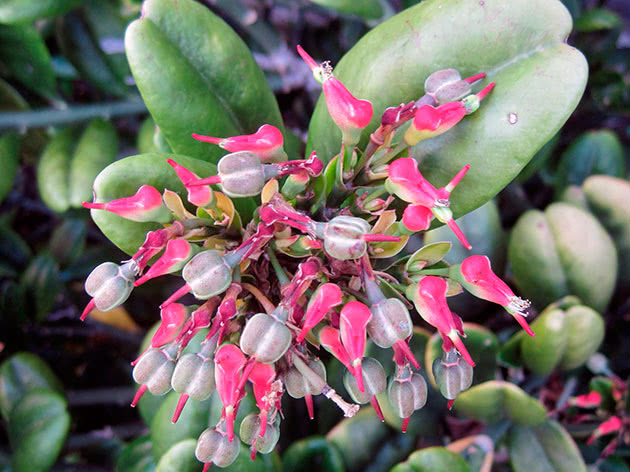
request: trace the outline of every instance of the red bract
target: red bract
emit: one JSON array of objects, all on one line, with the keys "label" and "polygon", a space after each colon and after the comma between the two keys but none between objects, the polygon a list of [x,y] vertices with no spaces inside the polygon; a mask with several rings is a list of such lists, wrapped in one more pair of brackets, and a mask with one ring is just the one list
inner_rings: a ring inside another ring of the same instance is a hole
[{"label": "red bract", "polygon": [[327,283],[319,286],[317,290],[310,300],[304,320],[303,326],[297,338],[298,343],[302,342],[308,333],[309,330],[319,323],[330,310],[341,303],[342,292],[336,284]]},{"label": "red bract", "polygon": [[272,395],[272,385],[276,376],[275,370],[273,365],[256,362],[254,366],[249,374],[248,379],[253,385],[253,391],[257,406],[261,412],[259,416],[260,420],[260,429],[259,436],[263,437],[266,431],[268,411],[274,406],[275,396]]},{"label": "red bract", "polygon": [[225,138],[221,138],[192,134],[193,138],[200,141],[216,144],[230,152],[247,151],[253,152],[259,156],[262,162],[277,162],[286,160],[287,156],[283,148],[283,135],[279,129],[269,124],[263,124],[254,134],[237,136]]},{"label": "red bract", "polygon": [[350,358],[346,350],[341,341],[339,330],[334,328],[331,326],[326,326],[319,332],[319,340],[321,345],[332,354],[352,373],[354,373]]},{"label": "red bract", "polygon": [[525,318],[527,315],[527,309],[530,305],[529,301],[520,298],[516,296],[506,283],[501,280],[491,269],[489,257],[478,255],[467,257],[460,266],[461,277],[455,277],[461,281],[465,288],[474,295],[478,297],[498,304],[504,307],[515,319],[530,336],[535,336],[528,324]]},{"label": "red bract", "polygon": [[405,209],[403,213],[402,222],[405,228],[410,231],[416,232],[425,230],[429,228],[433,215],[430,209],[421,205],[410,204]]},{"label": "red bract", "polygon": [[247,361],[244,355],[237,346],[227,344],[220,347],[215,356],[215,378],[216,388],[223,404],[223,408],[222,417],[224,417],[226,422],[228,439],[232,442],[234,435],[234,420],[236,413],[235,409],[240,399],[240,394],[238,387],[241,372]]},{"label": "red bract", "polygon": [[135,195],[115,200],[105,203],[95,203],[83,202],[83,207],[90,209],[97,209],[109,211],[129,220],[140,222],[159,222],[163,223],[170,222],[172,218],[170,213],[163,204],[162,200],[162,196],[158,190],[151,186],[147,185],[143,185],[138,190]]},{"label": "red bract", "polygon": [[192,244],[186,240],[182,239],[175,239],[168,241],[165,250],[161,257],[154,263],[144,275],[134,282],[134,286],[138,286],[153,278],[169,273],[174,272],[182,268],[185,263],[197,252],[197,246]]},{"label": "red bract", "polygon": [[364,393],[363,377],[361,363],[364,353],[367,335],[367,325],[370,320],[372,315],[368,307],[362,303],[357,301],[353,301],[346,304],[341,311],[340,318],[340,334],[343,345],[349,356],[354,372],[352,372],[356,379],[360,391]]},{"label": "red bract", "polygon": [[475,364],[459,336],[465,336],[462,326],[461,319],[452,313],[449,308],[446,301],[446,294],[448,290],[448,285],[445,279],[434,276],[426,276],[421,279],[415,292],[414,303],[418,312],[426,322],[437,328],[443,340],[443,348],[447,353],[452,348],[451,344],[455,346],[470,365],[474,367]]},{"label": "red bract", "polygon": [[587,444],[590,444],[600,437],[606,435],[617,432],[622,428],[623,424],[622,420],[616,416],[612,416],[612,417],[600,424],[595,430],[591,436],[587,439]]},{"label": "red bract", "polygon": [[361,132],[371,121],[373,113],[373,108],[371,102],[355,98],[338,79],[334,77],[330,64],[326,62],[321,64],[316,63],[312,58],[301,46],[297,46],[297,51],[312,70],[316,78],[322,85],[328,110],[331,117],[342,132],[344,142],[351,147],[358,143]]},{"label": "red bract", "polygon": [[593,391],[588,394],[580,395],[569,400],[569,404],[582,408],[594,408],[599,407],[602,399],[601,395],[597,391]]},{"label": "red bract", "polygon": [[440,135],[447,131],[461,121],[466,114],[466,109],[461,102],[452,102],[436,107],[427,104],[420,107],[416,112],[413,120],[404,137],[407,144],[411,146],[415,145],[425,139]]},{"label": "red bract", "polygon": [[151,342],[151,347],[160,347],[169,343],[176,339],[180,332],[189,315],[189,311],[187,307],[178,303],[173,303],[164,308],[160,312],[161,321],[157,330],[153,336]]},{"label": "red bract", "polygon": [[199,176],[186,168],[180,165],[171,159],[167,159],[167,161],[175,170],[179,178],[186,188],[188,201],[197,206],[203,207],[211,203],[214,199],[214,195],[212,189],[208,186],[199,186],[189,187],[188,185],[199,180]]}]

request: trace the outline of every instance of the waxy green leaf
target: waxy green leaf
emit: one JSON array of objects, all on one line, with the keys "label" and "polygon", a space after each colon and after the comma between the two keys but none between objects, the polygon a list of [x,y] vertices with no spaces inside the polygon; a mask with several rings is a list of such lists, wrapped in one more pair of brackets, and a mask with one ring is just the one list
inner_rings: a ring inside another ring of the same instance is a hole
[{"label": "waxy green leaf", "polygon": [[2,156],[2,166],[3,170],[0,176],[0,202],[4,199],[11,189],[19,167],[20,138],[16,133],[10,132],[0,136],[0,156]]},{"label": "waxy green leaf", "polygon": [[2,0],[0,3],[0,23],[27,23],[40,18],[52,17],[66,12],[79,4],[83,0]]},{"label": "waxy green leaf", "polygon": [[415,452],[410,455],[406,462],[400,464],[393,468],[390,472],[429,472],[438,471],[461,472],[471,472],[464,459],[458,454],[442,447],[429,447]]},{"label": "waxy green leaf", "polygon": [[382,3],[378,0],[363,0],[359,1],[353,0],[310,0],[314,3],[337,11],[344,14],[355,15],[365,19],[372,20],[382,17],[384,13]]},{"label": "waxy green leaf", "polygon": [[152,448],[150,437],[147,435],[136,439],[125,446],[122,450],[116,462],[116,472],[154,472],[156,468],[156,463],[153,457],[151,448]]},{"label": "waxy green leaf", "polygon": [[192,133],[222,137],[254,133],[264,122],[282,128],[278,106],[261,70],[257,66],[246,45],[226,23],[201,4],[190,0],[146,0],[143,5],[143,16],[128,27],[125,38],[126,52],[135,81],[150,112],[174,152],[214,162],[226,152],[217,146],[197,141],[190,137]]},{"label": "waxy green leaf", "polygon": [[323,470],[330,472],[345,472],[343,458],[339,450],[330,442],[323,437],[317,436],[313,436],[292,443],[283,456],[283,460],[284,472],[317,472]]},{"label": "waxy green leaf", "polygon": [[[462,2],[458,0],[427,0],[393,17],[368,33],[342,58],[335,70],[336,75],[356,97],[373,101],[374,117],[362,136],[362,144],[366,144],[369,133],[375,129],[385,108],[416,100],[423,94],[424,80],[432,73],[443,68],[457,68],[463,77],[486,71],[488,77],[481,85],[494,81],[497,85],[475,114],[467,117],[453,129],[438,137],[423,141],[412,150],[424,176],[435,186],[443,186],[467,163],[472,167],[452,195],[451,202],[455,215],[460,216],[482,205],[508,184],[565,122],[581,98],[587,78],[587,65],[582,53],[564,43],[572,24],[571,16],[559,0],[486,0],[482,2]],[[309,128],[309,149],[316,149],[321,159],[328,160],[339,151],[340,133],[329,116],[323,98],[320,98]]]}]

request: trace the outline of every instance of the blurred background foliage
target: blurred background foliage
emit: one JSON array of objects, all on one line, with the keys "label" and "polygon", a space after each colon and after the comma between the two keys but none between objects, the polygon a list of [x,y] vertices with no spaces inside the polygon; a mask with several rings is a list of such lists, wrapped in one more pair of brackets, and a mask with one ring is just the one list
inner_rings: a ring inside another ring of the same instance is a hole
[{"label": "blurred background foliage", "polygon": [[[385,425],[368,409],[343,422],[336,411],[324,401],[317,402],[317,421],[309,422],[302,401],[285,402],[283,432],[277,451],[251,464],[245,452],[229,470],[425,471],[585,470],[580,454],[592,470],[623,472],[630,452],[627,431],[606,460],[600,456],[612,437],[586,445],[584,440],[611,414],[630,420],[627,382],[630,371],[630,95],[630,3],[626,0],[562,0],[574,18],[574,31],[567,41],[585,53],[591,69],[588,87],[579,107],[559,133],[542,148],[514,182],[494,200],[458,221],[478,253],[490,256],[497,269],[544,313],[534,324],[544,333],[533,341],[514,336],[502,313],[465,294],[452,298],[452,308],[465,319],[472,357],[483,359],[475,372],[474,387],[459,398],[450,414],[435,387],[430,387],[430,404],[413,417],[408,435],[400,434],[397,416],[385,410]],[[121,157],[169,148],[148,115],[131,76],[123,45],[125,26],[140,14],[140,0],[0,0],[0,412],[0,471],[106,471],[197,470],[192,441],[220,412],[219,397],[189,407],[175,427],[169,421],[175,397],[144,398],[136,410],[127,407],[134,393],[129,362],[139,354],[145,333],[156,323],[156,305],[172,287],[169,278],[136,290],[124,307],[77,321],[87,299],[81,282],[99,262],[126,258],[99,231],[79,202],[91,199],[91,183],[103,167]],[[246,41],[276,95],[286,128],[294,134],[289,149],[301,155],[310,118],[319,90],[292,48],[299,42],[316,57],[328,57],[334,64],[368,30],[418,0],[199,0],[228,23]],[[428,379],[438,340],[418,326],[412,345]],[[569,397],[597,391],[603,400],[596,413],[583,414],[570,405]],[[555,256],[581,262],[563,274],[542,270],[531,262]],[[590,240],[606,238],[610,237],[609,249],[598,246],[590,260],[582,260]],[[342,392],[340,365],[328,363],[330,384]],[[452,240],[450,232],[439,228],[426,234],[425,243]],[[586,347],[595,332],[604,339],[597,356]],[[547,325],[559,324],[571,334],[565,342]],[[560,225],[570,212],[579,212],[577,227]],[[543,241],[531,230],[548,224],[551,236]],[[453,249],[447,262],[454,264],[466,257]],[[611,273],[607,260],[619,258],[618,274]],[[541,361],[533,352],[550,353]],[[562,462],[553,454],[562,450]]]}]

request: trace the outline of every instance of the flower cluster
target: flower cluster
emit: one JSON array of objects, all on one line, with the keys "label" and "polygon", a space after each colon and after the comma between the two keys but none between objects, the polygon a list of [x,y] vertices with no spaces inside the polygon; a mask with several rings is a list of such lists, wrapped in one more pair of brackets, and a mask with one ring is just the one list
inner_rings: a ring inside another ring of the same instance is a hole
[{"label": "flower cluster", "polygon": [[[267,124],[251,135],[221,138],[192,135],[196,139],[218,145],[231,152],[219,160],[216,176],[198,176],[171,157],[168,161],[187,190],[190,213],[175,193],[143,185],[134,196],[103,203],[85,203],[84,207],[113,212],[132,221],[162,223],[165,227],[148,233],[145,241],[131,259],[119,266],[108,261],[95,269],[86,281],[86,290],[92,298],[82,316],[83,320],[93,308],[107,311],[125,302],[134,288],[164,274],[181,273],[182,286],[160,304],[161,323],[148,349],[134,363],[133,379],[140,385],[133,406],[146,391],[158,396],[173,390],[182,394],[172,420],[176,422],[188,399],[205,400],[216,390],[224,406],[220,422],[200,435],[195,455],[203,464],[224,467],[235,461],[239,448],[234,421],[244,396],[252,392],[259,412],[243,419],[237,436],[251,447],[252,455],[270,452],[278,440],[282,395],[305,399],[310,417],[314,417],[313,396],[322,395],[336,403],[346,416],[355,415],[359,404],[370,403],[382,419],[378,396],[385,391],[391,407],[403,420],[404,431],[413,413],[425,405],[428,388],[409,342],[416,314],[438,330],[444,354],[432,367],[441,392],[452,402],[459,392],[471,386],[474,363],[465,346],[461,319],[449,309],[447,298],[459,284],[474,295],[501,305],[533,336],[525,320],[527,306],[492,271],[487,257],[470,256],[459,265],[394,264],[381,271],[379,260],[399,254],[414,233],[428,229],[433,218],[448,225],[467,249],[471,248],[450,210],[450,196],[471,166],[464,167],[446,186],[438,188],[424,178],[407,150],[421,141],[446,132],[477,109],[494,84],[473,95],[472,87],[484,74],[465,79],[452,69],[436,72],[425,81],[425,95],[414,102],[387,109],[365,147],[360,148],[361,137],[374,116],[371,102],[355,98],[335,76],[329,63],[318,64],[299,46],[298,51],[321,83],[330,115],[343,134],[339,154],[325,166],[315,152],[307,159],[287,161],[281,130]],[[324,348],[346,368],[344,384],[353,404],[347,401],[327,383],[325,366],[317,354]],[[365,355],[368,340],[383,349],[392,349],[395,370],[388,375],[379,361]],[[249,224],[243,224],[238,201],[253,196],[261,202]],[[199,353],[182,353],[193,337],[203,330],[207,333]],[[391,208],[397,198],[408,205],[401,212]],[[181,303],[192,294],[197,304]]]}]

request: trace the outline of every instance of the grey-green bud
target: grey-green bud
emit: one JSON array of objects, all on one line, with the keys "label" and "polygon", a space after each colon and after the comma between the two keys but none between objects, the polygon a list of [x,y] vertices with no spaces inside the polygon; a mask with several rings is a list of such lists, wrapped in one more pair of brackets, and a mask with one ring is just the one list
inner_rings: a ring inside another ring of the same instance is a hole
[{"label": "grey-green bud", "polygon": [[468,82],[462,79],[458,71],[454,69],[445,69],[433,73],[425,80],[425,93],[432,96],[439,105],[446,103],[460,100],[466,97],[472,93],[472,87]]},{"label": "grey-green bud", "polygon": [[384,369],[378,360],[366,356],[362,361],[362,373],[365,392],[360,391],[355,377],[347,370],[344,376],[344,385],[354,402],[361,404],[368,403],[372,397],[381,393],[386,390],[387,384],[386,375]]},{"label": "grey-green bud", "polygon": [[[318,395],[322,393],[322,388],[318,388],[311,383],[300,373],[298,369],[293,366],[284,374],[284,382],[287,393],[293,398],[303,398],[306,394],[314,395]],[[318,359],[317,360],[313,359],[308,362],[307,366],[320,376],[325,383],[326,380],[326,371],[324,363]]]},{"label": "grey-green bud", "polygon": [[408,418],[417,410],[423,408],[427,400],[427,384],[423,376],[417,373],[413,373],[404,379],[396,378],[392,378],[389,383],[387,394],[390,405],[400,418]]},{"label": "grey-green bud", "polygon": [[214,362],[198,353],[189,353],[181,357],[176,364],[171,381],[172,389],[179,393],[184,393],[194,400],[202,401],[210,397],[215,388]]},{"label": "grey-green bud", "polygon": [[290,330],[282,323],[276,320],[272,317],[264,313],[258,313],[248,320],[241,335],[240,342],[241,351],[250,356],[255,357],[258,362],[267,363],[271,363],[275,362],[283,356],[290,346],[292,338]]},{"label": "grey-green bud", "polygon": [[203,463],[212,463],[220,467],[226,467],[232,464],[237,458],[241,446],[238,440],[230,442],[226,434],[219,431],[215,428],[209,428],[202,432],[198,439],[195,454],[196,458]]},{"label": "grey-green bud", "polygon": [[96,267],[90,274],[86,280],[85,285],[85,289],[88,294],[93,297],[96,308],[102,311],[108,311],[120,305],[126,301],[132,291],[137,268],[137,263],[132,260],[125,263],[120,266],[112,262],[105,262]]},{"label": "grey-green bud", "polygon": [[266,425],[264,435],[260,437],[260,428],[261,424],[259,416],[255,413],[251,413],[242,420],[240,427],[239,435],[242,442],[248,445],[253,445],[258,453],[267,454],[273,450],[279,439],[280,435],[278,419]]},{"label": "grey-green bud", "polygon": [[327,253],[334,258],[342,260],[357,259],[365,254],[367,247],[367,243],[364,239],[364,235],[368,234],[371,230],[369,223],[360,218],[342,215],[334,218],[324,225],[323,232],[324,248]]},{"label": "grey-green bud", "polygon": [[433,364],[433,374],[443,396],[450,400],[454,400],[460,392],[467,390],[472,385],[473,377],[473,369],[453,348],[447,353],[445,353],[441,359],[436,359]]},{"label": "grey-green bud", "polygon": [[260,194],[265,184],[265,172],[259,156],[249,151],[241,151],[229,154],[221,158],[217,166],[217,171],[221,178],[221,188],[224,193],[231,197],[244,197],[255,196]]},{"label": "grey-green bud", "polygon": [[175,367],[175,363],[172,350],[168,348],[164,349],[150,348],[141,356],[138,362],[135,366],[132,374],[135,382],[142,385],[146,385],[150,393],[157,396],[163,395],[167,393],[171,390],[171,380]]},{"label": "grey-green bud", "polygon": [[389,298],[380,301],[370,307],[372,317],[367,325],[367,332],[371,340],[380,347],[385,348],[389,348],[398,341],[403,340],[411,336],[413,327],[409,312],[403,302],[395,298]]},{"label": "grey-green bud", "polygon": [[232,268],[228,265],[223,256],[219,251],[213,250],[207,250],[198,254],[187,263],[182,272],[182,276],[190,288],[190,290],[197,299],[204,300],[216,295],[223,293],[229,287],[232,282]]}]

